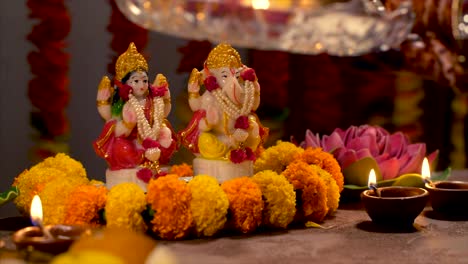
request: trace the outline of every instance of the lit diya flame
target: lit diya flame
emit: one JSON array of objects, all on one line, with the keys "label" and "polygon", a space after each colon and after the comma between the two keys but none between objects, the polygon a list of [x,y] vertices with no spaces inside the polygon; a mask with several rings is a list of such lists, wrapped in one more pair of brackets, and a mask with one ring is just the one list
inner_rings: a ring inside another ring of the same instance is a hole
[{"label": "lit diya flame", "polygon": [[432,185],[431,178],[431,173],[429,163],[427,158],[424,158],[422,165],[421,171],[421,175],[423,180],[426,184],[428,184]]},{"label": "lit diya flame", "polygon": [[43,213],[41,200],[39,196],[35,195],[33,198],[31,205],[30,213],[32,224],[39,227],[41,229],[45,236],[51,236],[48,230],[44,229],[42,224],[43,220]]},{"label": "lit diya flame", "polygon": [[376,174],[374,169],[371,169],[370,173],[369,174],[368,181],[368,185],[369,189],[371,189],[376,193],[379,198],[380,196],[380,192],[377,187],[376,182]]}]

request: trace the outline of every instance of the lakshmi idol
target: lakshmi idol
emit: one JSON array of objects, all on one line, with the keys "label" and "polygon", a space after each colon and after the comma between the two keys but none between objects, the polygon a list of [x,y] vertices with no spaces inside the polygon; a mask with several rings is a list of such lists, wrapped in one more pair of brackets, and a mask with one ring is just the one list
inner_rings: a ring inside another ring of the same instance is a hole
[{"label": "lakshmi idol", "polygon": [[99,85],[97,96],[97,110],[106,123],[100,135],[93,145],[97,155],[105,159],[108,165],[106,172],[106,184],[108,188],[122,182],[135,182],[146,191],[146,185],[151,178],[164,174],[162,167],[167,164],[177,147],[174,132],[167,119],[166,119],[171,109],[170,96],[167,79],[161,74],[157,75],[152,86],[149,82],[147,61],[137,50],[132,42],[127,51],[120,55],[117,60],[115,68],[116,73],[112,88],[110,79],[104,75]]},{"label": "lakshmi idol", "polygon": [[220,44],[210,52],[202,70],[193,69],[188,83],[189,102],[190,108],[194,113],[192,119],[187,128],[179,133],[183,145],[192,151],[196,156],[193,162],[194,175],[204,174],[216,177],[221,182],[233,178],[243,176],[251,176],[253,172],[253,164],[258,150],[262,145],[268,133],[268,129],[261,125],[255,112],[260,102],[260,87],[254,70],[242,64],[239,53],[228,44]]}]

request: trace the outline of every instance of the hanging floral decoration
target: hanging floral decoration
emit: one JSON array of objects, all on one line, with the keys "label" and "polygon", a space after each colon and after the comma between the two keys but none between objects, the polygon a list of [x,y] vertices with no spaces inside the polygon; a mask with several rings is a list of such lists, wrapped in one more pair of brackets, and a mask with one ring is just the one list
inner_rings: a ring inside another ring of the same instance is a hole
[{"label": "hanging floral decoration", "polygon": [[181,53],[182,57],[177,68],[177,72],[182,73],[190,73],[193,69],[198,67],[204,64],[205,60],[208,56],[208,55],[212,48],[212,44],[208,41],[200,41],[192,40],[188,41],[186,45],[178,48],[179,53]]},{"label": "hanging floral decoration", "polygon": [[114,52],[111,58],[111,63],[108,64],[108,72],[112,75],[115,71],[115,63],[117,60],[118,56],[127,50],[129,42],[133,42],[138,49],[142,51],[147,44],[148,40],[148,31],[145,29],[133,23],[126,18],[119,9],[116,4],[114,0],[110,0],[109,3],[111,7],[111,15],[110,22],[107,29],[112,35],[111,48]]},{"label": "hanging floral decoration", "polygon": [[31,123],[39,132],[37,144],[34,150],[35,160],[40,160],[53,155],[59,152],[68,152],[68,146],[65,141],[65,137],[69,132],[69,123],[65,111],[69,101],[70,95],[68,88],[69,80],[67,75],[69,68],[69,56],[64,50],[66,47],[65,39],[70,31],[71,25],[71,21],[68,10],[63,0],[28,0],[27,5],[29,9],[29,18],[39,21],[33,27],[31,32],[27,35],[27,39],[35,46],[34,50],[29,53],[27,57],[33,77],[29,82],[28,87],[28,96],[34,108],[31,114]]}]

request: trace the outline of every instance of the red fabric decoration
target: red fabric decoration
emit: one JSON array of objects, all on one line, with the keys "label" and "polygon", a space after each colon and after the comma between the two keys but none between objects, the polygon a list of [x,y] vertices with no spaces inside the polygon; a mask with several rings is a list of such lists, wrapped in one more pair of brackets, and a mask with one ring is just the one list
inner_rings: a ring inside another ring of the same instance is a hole
[{"label": "red fabric decoration", "polygon": [[178,50],[182,55],[179,65],[176,72],[191,72],[195,68],[200,68],[204,63],[208,55],[212,48],[212,44],[208,41],[197,41],[193,40],[188,42],[186,46],[178,48]]},{"label": "red fabric decoration", "polygon": [[[46,140],[54,145],[56,138],[69,133],[69,122],[64,111],[68,105],[70,96],[68,88],[69,80],[67,75],[69,67],[69,55],[63,50],[66,48],[65,39],[69,34],[71,26],[71,21],[68,10],[63,0],[28,0],[26,3],[30,11],[28,17],[37,20],[27,38],[36,48],[28,54],[27,58],[30,65],[31,72],[34,76],[29,82],[27,94],[34,108],[31,118],[32,124],[40,133],[39,140]],[[42,158],[55,154],[55,150],[43,150],[39,149],[35,152]],[[48,153],[45,157],[41,153]]]}]

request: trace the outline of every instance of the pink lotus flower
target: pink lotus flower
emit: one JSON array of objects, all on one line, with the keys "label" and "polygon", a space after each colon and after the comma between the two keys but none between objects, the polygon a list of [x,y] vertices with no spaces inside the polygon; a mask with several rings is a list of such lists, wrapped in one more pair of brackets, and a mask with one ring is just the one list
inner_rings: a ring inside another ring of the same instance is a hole
[{"label": "pink lotus flower", "polygon": [[[318,134],[314,135],[310,130],[306,131],[305,141],[301,143],[301,147],[320,147],[324,150],[333,154],[339,163],[343,171],[352,164],[365,158],[369,157],[374,159],[378,165],[383,180],[392,179],[404,174],[411,173],[420,173],[423,159],[426,155],[426,145],[422,143],[411,144],[406,136],[401,132],[397,132],[393,134],[378,126],[363,125],[358,127],[352,126],[346,130],[336,129],[329,135],[323,135],[321,139]],[[438,155],[438,150],[429,155],[428,159],[431,164]]]}]

